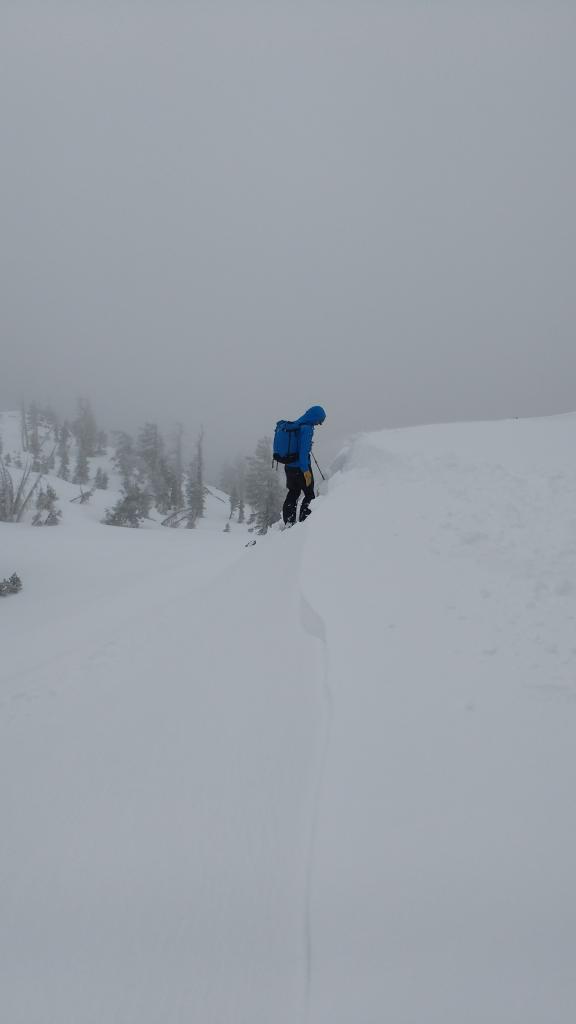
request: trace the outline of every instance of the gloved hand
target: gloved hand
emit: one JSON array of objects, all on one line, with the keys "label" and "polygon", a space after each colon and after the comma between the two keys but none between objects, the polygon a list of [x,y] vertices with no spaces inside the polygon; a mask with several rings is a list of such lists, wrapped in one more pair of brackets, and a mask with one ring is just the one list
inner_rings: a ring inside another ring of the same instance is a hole
[{"label": "gloved hand", "polygon": [[306,486],[306,487],[310,487],[312,483],[312,472],[309,470],[303,472],[303,474]]}]

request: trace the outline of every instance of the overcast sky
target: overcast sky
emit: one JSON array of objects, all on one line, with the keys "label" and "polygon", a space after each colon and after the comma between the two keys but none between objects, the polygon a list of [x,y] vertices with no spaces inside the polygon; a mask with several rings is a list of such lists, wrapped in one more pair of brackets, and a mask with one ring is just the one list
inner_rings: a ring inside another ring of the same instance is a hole
[{"label": "overcast sky", "polygon": [[281,417],[296,418],[311,404],[322,403],[329,413],[317,453],[359,430],[429,421],[540,414],[576,409],[576,210],[575,52],[576,4],[555,2],[301,0],[170,1],[0,0],[0,317],[0,401],[6,406],[25,396],[68,406],[75,394],[88,394],[105,426],[132,426],[151,417],[166,425],[181,419],[192,435],[203,421],[212,457],[246,450]]}]

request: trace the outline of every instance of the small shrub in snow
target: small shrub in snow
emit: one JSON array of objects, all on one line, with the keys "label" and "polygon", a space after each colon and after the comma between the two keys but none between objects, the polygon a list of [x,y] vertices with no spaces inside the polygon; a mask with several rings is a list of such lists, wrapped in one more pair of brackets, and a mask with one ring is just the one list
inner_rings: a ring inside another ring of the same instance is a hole
[{"label": "small shrub in snow", "polygon": [[53,488],[49,484],[45,489],[40,489],[36,501],[36,508],[37,510],[32,522],[33,526],[53,526],[59,524],[62,514],[60,510],[56,508],[56,504],[58,497]]},{"label": "small shrub in snow", "polygon": [[107,509],[102,522],[107,525],[138,528],[143,519],[147,518],[149,514],[151,501],[150,496],[136,484],[132,484],[126,490],[124,495],[112,509]]},{"label": "small shrub in snow", "polygon": [[22,583],[20,577],[14,572],[9,578],[0,581],[0,596],[6,596],[10,594],[18,593],[22,588]]}]

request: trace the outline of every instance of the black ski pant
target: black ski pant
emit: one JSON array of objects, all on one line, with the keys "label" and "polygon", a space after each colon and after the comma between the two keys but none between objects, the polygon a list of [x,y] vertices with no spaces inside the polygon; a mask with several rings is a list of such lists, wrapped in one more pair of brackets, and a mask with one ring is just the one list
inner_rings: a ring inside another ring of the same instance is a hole
[{"label": "black ski pant", "polygon": [[285,524],[295,524],[297,505],[301,493],[303,492],[303,499],[300,506],[299,521],[303,521],[312,512],[308,505],[315,497],[313,476],[310,485],[306,484],[303,471],[297,468],[286,466],[285,468],[288,491],[283,507],[283,519]]}]

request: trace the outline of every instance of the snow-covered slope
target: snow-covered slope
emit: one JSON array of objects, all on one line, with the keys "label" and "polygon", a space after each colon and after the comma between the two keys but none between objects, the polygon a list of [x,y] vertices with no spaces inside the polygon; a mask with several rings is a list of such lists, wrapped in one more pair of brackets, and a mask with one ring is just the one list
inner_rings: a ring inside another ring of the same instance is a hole
[{"label": "snow-covered slope", "polygon": [[246,550],[240,532],[107,529],[87,517],[73,529],[0,525],[0,575],[19,570],[26,588],[0,604],[2,647],[0,706],[1,873],[0,964],[3,1015],[10,1024],[60,1023],[273,1024],[424,1024],[569,1024],[576,1004],[576,902],[572,880],[576,851],[574,800],[576,701],[576,416],[543,420],[445,426],[366,435],[353,442],[306,525],[270,535]]},{"label": "snow-covered slope", "polygon": [[533,421],[456,425],[384,433],[360,438],[309,529],[303,578],[304,592],[326,625],[329,685],[334,709],[321,797],[312,889],[312,930],[315,952],[311,1021],[345,1024],[353,1020],[468,1024],[546,1022],[569,1024],[576,1008],[576,899],[573,882],[576,853],[575,775],[576,744],[576,416]]}]

